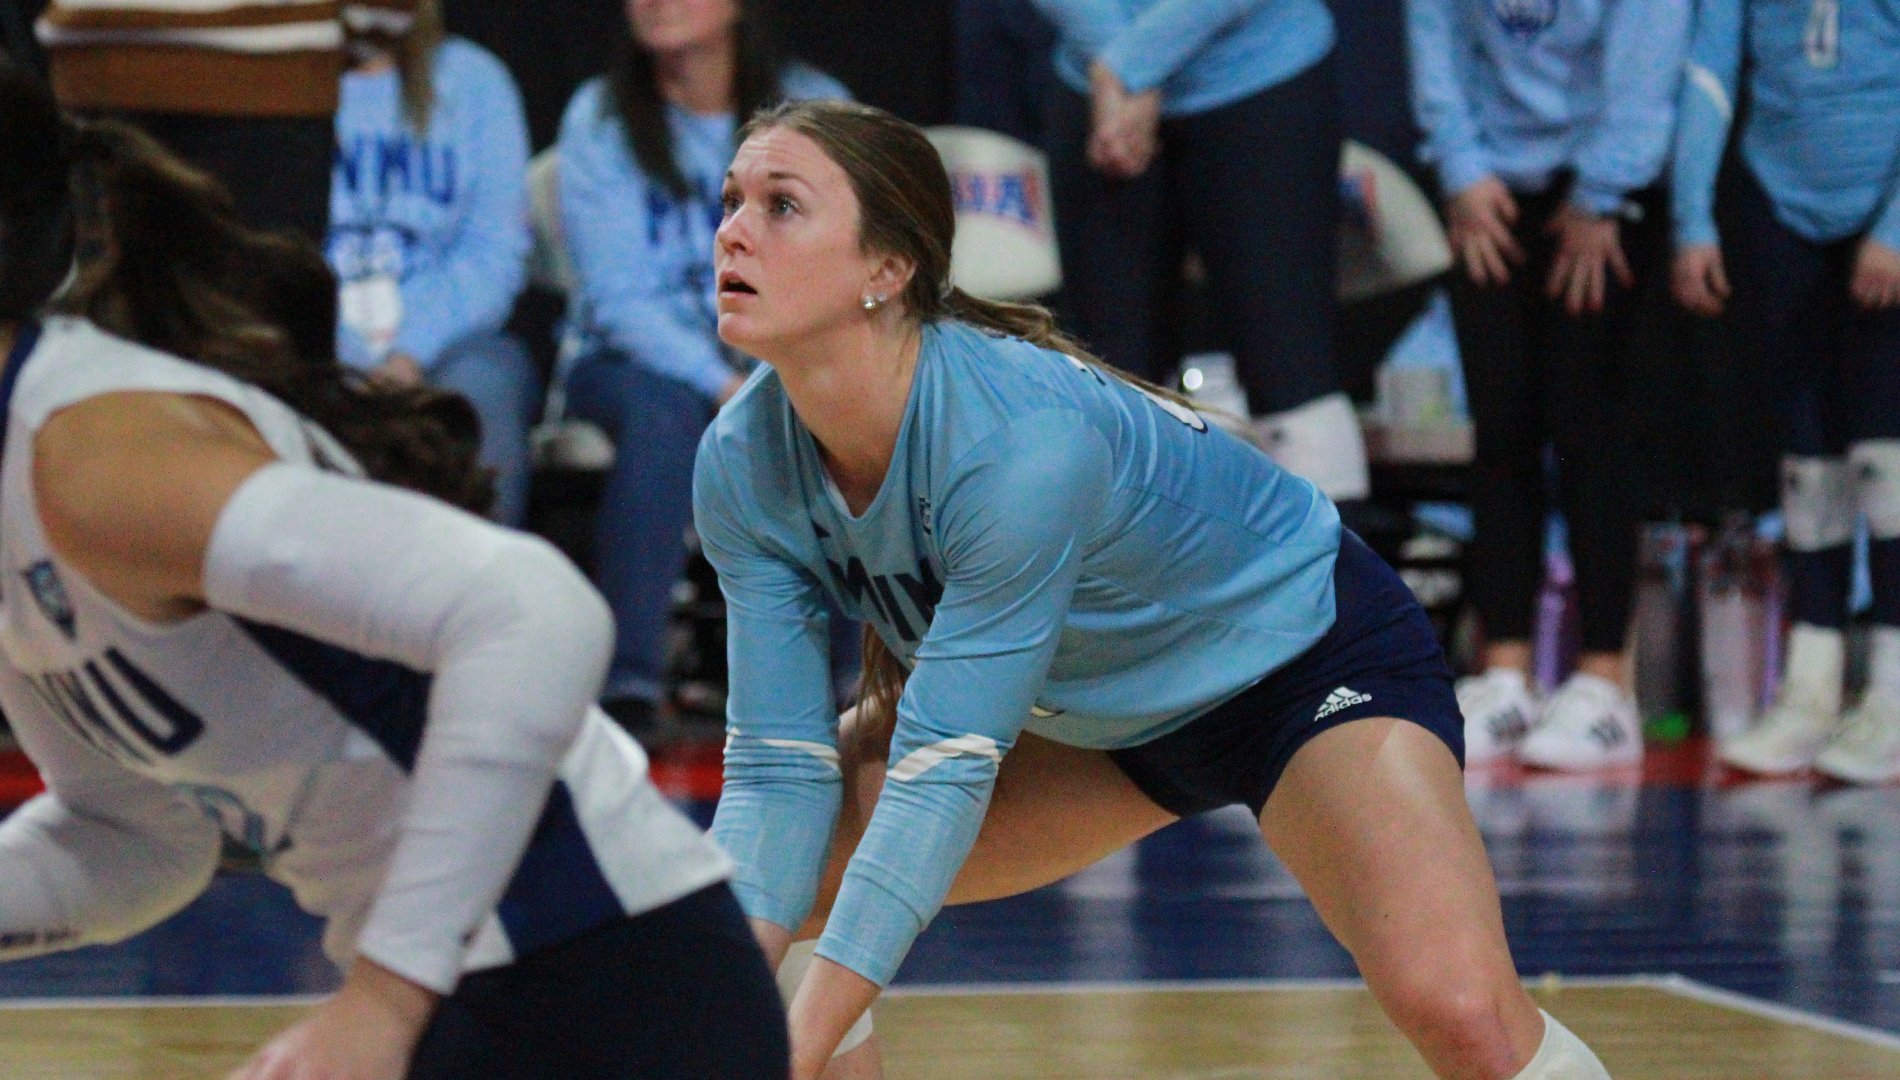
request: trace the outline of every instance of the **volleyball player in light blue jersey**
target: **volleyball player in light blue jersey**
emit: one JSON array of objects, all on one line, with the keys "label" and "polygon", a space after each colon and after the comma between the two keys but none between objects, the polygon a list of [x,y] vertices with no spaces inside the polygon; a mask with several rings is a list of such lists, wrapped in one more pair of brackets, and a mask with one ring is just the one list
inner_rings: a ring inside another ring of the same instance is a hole
[{"label": "volleyball player in light blue jersey", "polygon": [[[1699,9],[1674,156],[1675,293],[1687,308],[1710,316],[1725,309],[1732,268],[1740,343],[1758,352],[1775,384],[1782,438],[1782,508],[1787,525],[1784,558],[1795,625],[1778,700],[1755,728],[1721,750],[1728,763],[1759,772],[1790,771],[1812,765],[1852,783],[1900,778],[1900,123],[1900,5],[1891,1],[1704,0]],[[1868,690],[1856,708],[1842,716],[1843,646],[1857,511],[1870,525],[1874,633]],[[1746,99],[1738,167],[1721,188],[1723,233],[1717,229],[1717,180],[1738,100]]]},{"label": "volleyball player in light blue jersey", "polygon": [[[792,1004],[794,1080],[840,1075],[827,1061],[942,904],[1014,894],[1061,878],[1184,815],[1244,803],[1360,966],[1387,1011],[1442,1077],[1601,1079],[1604,1070],[1576,1037],[1540,1015],[1515,978],[1489,868],[1460,783],[1461,722],[1435,634],[1402,582],[1347,531],[1320,493],[1170,397],[1102,370],[1035,308],[980,302],[947,285],[955,213],[944,168],[921,131],[867,106],[811,101],[783,106],[753,121],[727,178],[716,259],[722,339],[768,362],[709,426],[696,463],[696,525],[727,596],[732,677],[726,786],[713,832],[740,865],[734,887],[775,963],[795,938],[822,937]],[[868,623],[866,695],[842,722],[830,711],[825,612],[833,605]]]}]

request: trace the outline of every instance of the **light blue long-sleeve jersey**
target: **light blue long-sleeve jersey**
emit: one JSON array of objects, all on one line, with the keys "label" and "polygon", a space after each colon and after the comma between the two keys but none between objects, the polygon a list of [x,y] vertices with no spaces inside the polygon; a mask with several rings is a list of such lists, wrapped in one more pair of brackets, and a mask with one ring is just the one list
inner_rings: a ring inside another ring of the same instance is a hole
[{"label": "light blue long-sleeve jersey", "polygon": [[1545,191],[1558,171],[1572,168],[1577,176],[1569,201],[1598,214],[1618,211],[1628,194],[1652,183],[1662,172],[1674,123],[1675,101],[1690,29],[1692,0],[1407,0],[1408,33],[1413,71],[1413,106],[1425,139],[1420,156],[1437,167],[1446,194],[1458,193],[1488,176],[1496,176],[1517,192]]},{"label": "light blue long-sleeve jersey", "polygon": [[[660,373],[716,398],[735,373],[722,357],[716,329],[714,235],[722,219],[720,191],[734,155],[735,117],[731,114],[696,114],[672,105],[665,107],[676,161],[692,193],[683,202],[636,164],[604,76],[585,83],[567,105],[558,138],[560,204],[567,245],[580,283],[582,331],[586,349],[612,346]],[[848,98],[844,86],[806,65],[792,64],[782,72],[782,87],[788,99]]]},{"label": "light blue long-sleeve jersey", "polygon": [[[328,243],[328,258],[342,280],[387,274],[399,281],[402,317],[391,349],[429,366],[449,344],[467,335],[503,326],[523,285],[530,238],[525,178],[529,137],[519,94],[505,67],[494,56],[468,41],[451,37],[439,48],[434,65],[435,103],[428,132],[418,134],[404,116],[398,72],[348,73],[342,78]],[[369,367],[381,361],[359,334],[339,325],[339,357],[349,364]]]},{"label": "light blue long-sleeve jersey", "polygon": [[1866,231],[1889,247],[1900,248],[1900,33],[1900,4],[1892,0],[1846,0],[1838,5],[1807,0],[1701,0],[1681,105],[1672,176],[1675,234],[1679,245],[1718,243],[1713,207],[1716,179],[1731,124],[1739,78],[1747,60],[1749,109],[1740,147],[1745,162],[1764,187],[1782,224],[1812,241],[1829,242]]},{"label": "light blue long-sleeve jersey", "polygon": [[1138,745],[1174,730],[1306,650],[1330,628],[1335,615],[1332,571],[1341,536],[1337,511],[1314,487],[1194,414],[1054,353],[949,321],[928,325],[890,469],[871,507],[851,517],[773,371],[761,370],[715,420],[700,444],[695,480],[696,527],[727,598],[731,685],[726,783],[712,833],[741,866],[734,884],[749,915],[795,929],[810,912],[842,794],[828,664],[826,600],[872,627],[912,672],[900,702],[884,792],[848,870],[817,952],[883,985],[892,977],[914,938],[937,912],[980,827],[1001,759],[1024,730],[1067,744],[1105,749]]},{"label": "light blue long-sleeve jersey", "polygon": [[1209,111],[1279,84],[1311,67],[1330,52],[1336,35],[1333,20],[1323,0],[1033,0],[1038,8],[1058,27],[1061,35],[1055,58],[1056,70],[1067,86],[1088,94],[1088,68],[1094,60],[1101,59],[1132,92],[1162,88],[1164,115],[1189,115]]}]

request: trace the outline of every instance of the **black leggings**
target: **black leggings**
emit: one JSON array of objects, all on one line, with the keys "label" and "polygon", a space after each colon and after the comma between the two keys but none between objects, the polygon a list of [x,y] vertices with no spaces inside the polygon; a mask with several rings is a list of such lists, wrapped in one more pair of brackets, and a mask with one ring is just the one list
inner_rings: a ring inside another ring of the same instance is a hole
[{"label": "black leggings", "polygon": [[785,1080],[789,1073],[789,1046],[782,1003],[775,982],[729,887],[721,882],[649,913],[621,920],[576,939],[531,954],[506,967],[470,974],[439,1008],[412,1058],[409,1080]]},{"label": "black leggings", "polygon": [[[1783,453],[1808,457],[1842,457],[1854,442],[1900,438],[1900,309],[1864,310],[1853,301],[1848,288],[1862,235],[1826,242],[1808,241],[1777,219],[1771,200],[1746,167],[1732,188],[1726,251],[1734,277],[1733,307],[1744,347],[1758,350],[1771,384]],[[1843,545],[1819,551],[1783,552],[1793,618],[1812,625],[1838,628],[1845,623],[1852,568],[1851,547]],[[1900,624],[1900,539],[1877,540],[1870,551],[1875,604],[1872,617],[1883,624]]]},{"label": "black leggings", "polygon": [[1520,215],[1513,232],[1528,258],[1503,287],[1478,287],[1460,267],[1451,274],[1449,287],[1476,436],[1473,484],[1476,537],[1468,551],[1470,588],[1490,641],[1528,641],[1544,569],[1545,524],[1549,506],[1545,446],[1555,453],[1556,503],[1565,516],[1579,599],[1584,651],[1621,652],[1633,597],[1637,521],[1628,493],[1629,448],[1623,398],[1639,290],[1654,285],[1667,254],[1666,201],[1660,189],[1647,190],[1636,199],[1645,212],[1641,223],[1622,225],[1622,246],[1637,280],[1628,290],[1610,281],[1602,314],[1572,317],[1544,293],[1557,243],[1544,227],[1567,197],[1567,181],[1542,194],[1517,196]]},{"label": "black leggings", "polygon": [[1234,357],[1254,415],[1280,413],[1341,389],[1332,359],[1341,132],[1335,63],[1330,56],[1290,80],[1224,107],[1162,121],[1160,154],[1148,170],[1132,180],[1113,180],[1087,165],[1090,101],[1063,85],[1052,92],[1048,134],[1052,188],[1064,270],[1063,305],[1072,330],[1109,362],[1151,381],[1164,378],[1180,359],[1175,321],[1185,251],[1199,251],[1218,330]]}]

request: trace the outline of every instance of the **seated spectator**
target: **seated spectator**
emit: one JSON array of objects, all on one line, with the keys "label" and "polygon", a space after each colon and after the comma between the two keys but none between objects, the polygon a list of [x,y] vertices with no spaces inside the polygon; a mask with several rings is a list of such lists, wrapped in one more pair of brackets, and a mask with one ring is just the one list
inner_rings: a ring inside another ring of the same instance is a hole
[{"label": "seated spectator", "polygon": [[[1486,635],[1485,671],[1458,684],[1471,760],[1510,755],[1549,768],[1586,768],[1641,759],[1642,733],[1623,658],[1636,577],[1636,520],[1628,488],[1624,373],[1632,363],[1638,292],[1667,273],[1666,198],[1658,182],[1669,146],[1690,18],[1690,0],[1411,0],[1408,13],[1416,112],[1446,205],[1449,239],[1458,263],[1449,287],[1475,429],[1474,539],[1469,580]],[[1544,574],[1547,514],[1553,500],[1565,515],[1579,598],[1582,655],[1577,671],[1540,707],[1528,686],[1533,615]]]},{"label": "seated spectator", "polygon": [[414,16],[392,11],[350,40],[354,64],[344,77],[339,111],[328,254],[341,280],[338,354],[344,362],[401,386],[428,383],[467,396],[482,419],[482,462],[497,471],[495,520],[518,525],[526,509],[529,429],[540,403],[538,374],[524,346],[501,331],[524,281],[529,237],[525,176],[528,137],[519,97],[507,71],[493,56],[464,39],[444,37],[437,0],[419,0]]},{"label": "seated spectator", "polygon": [[559,139],[559,188],[564,228],[581,289],[575,308],[587,344],[566,382],[568,414],[601,425],[618,449],[603,497],[595,543],[598,584],[614,609],[618,641],[601,703],[633,733],[651,737],[661,717],[665,645],[672,591],[688,560],[685,532],[692,520],[692,470],[700,433],[743,380],[744,358],[727,353],[717,337],[712,259],[724,178],[734,153],[737,118],[786,98],[847,97],[842,85],[808,66],[784,58],[756,0],[627,0],[628,32],[608,73],[581,86],[566,110]]},{"label": "seated spectator", "polygon": [[[1785,574],[1794,624],[1777,700],[1755,728],[1719,749],[1725,762],[1754,772],[1782,773],[1810,766],[1849,783],[1881,783],[1900,777],[1900,179],[1900,14],[1886,4],[1793,6],[1756,0],[1706,0],[1700,5],[1674,160],[1675,292],[1689,309],[1711,316],[1729,306],[1731,273],[1738,342],[1763,362],[1779,415]],[[1843,714],[1847,621],[1856,512],[1868,522],[1872,629],[1867,686],[1859,705]],[[1725,235],[1716,229],[1717,178],[1739,100],[1746,98],[1736,182],[1722,185]]]}]

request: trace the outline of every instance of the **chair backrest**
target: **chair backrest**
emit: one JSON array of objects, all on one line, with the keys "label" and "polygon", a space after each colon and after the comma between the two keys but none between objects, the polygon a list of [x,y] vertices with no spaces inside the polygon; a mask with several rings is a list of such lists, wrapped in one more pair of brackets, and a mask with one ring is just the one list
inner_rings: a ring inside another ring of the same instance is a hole
[{"label": "chair backrest", "polygon": [[566,246],[560,211],[558,188],[559,157],[557,148],[552,147],[533,157],[526,168],[533,244],[529,258],[529,279],[533,284],[572,297],[576,287],[576,278]]},{"label": "chair backrest", "polygon": [[929,129],[927,133],[939,152],[950,175],[956,202],[957,228],[952,257],[952,281],[969,294],[986,299],[1012,301],[1032,299],[1055,291],[1061,284],[1062,274],[1054,225],[1047,158],[1041,151],[1008,136],[977,128],[948,126]]},{"label": "chair backrest", "polygon": [[1344,212],[1340,237],[1337,295],[1344,301],[1366,300],[1434,277],[1451,267],[1452,255],[1441,223],[1429,200],[1407,174],[1378,152],[1348,139],[1341,152],[1341,178]]}]

